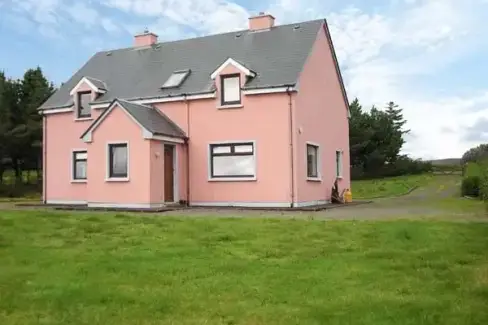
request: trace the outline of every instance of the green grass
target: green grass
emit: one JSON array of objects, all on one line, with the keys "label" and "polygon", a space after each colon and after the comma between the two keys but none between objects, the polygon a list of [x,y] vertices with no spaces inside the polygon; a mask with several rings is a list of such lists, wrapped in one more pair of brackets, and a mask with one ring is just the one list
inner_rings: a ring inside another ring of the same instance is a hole
[{"label": "green grass", "polygon": [[452,223],[437,221],[328,222],[275,219],[244,219],[133,217],[123,214],[74,214],[34,211],[18,211],[0,213],[0,325],[23,324],[251,324],[413,324],[488,324],[488,223]]},{"label": "green grass", "polygon": [[351,186],[352,188],[353,199],[366,199],[397,196],[405,194],[413,188],[425,185],[432,181],[433,175],[429,174],[425,174],[421,175],[412,175],[395,177],[378,179],[353,181]]}]

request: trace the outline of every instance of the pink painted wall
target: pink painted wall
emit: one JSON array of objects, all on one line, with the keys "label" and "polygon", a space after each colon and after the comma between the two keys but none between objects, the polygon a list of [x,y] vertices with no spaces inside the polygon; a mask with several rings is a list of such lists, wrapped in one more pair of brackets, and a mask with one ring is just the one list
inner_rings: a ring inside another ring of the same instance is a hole
[{"label": "pink painted wall", "polygon": [[[299,91],[294,97],[295,129],[302,132],[294,132],[296,147],[295,145],[296,186],[298,202],[306,202],[318,200],[330,199],[331,189],[335,180],[336,172],[336,150],[343,150],[343,178],[339,184],[341,189],[350,187],[349,148],[349,135],[347,109],[341,90],[338,76],[336,72],[332,54],[324,29],[320,29],[311,54],[306,63],[299,80]],[[315,182],[307,181],[306,141],[320,144],[322,182]]]},{"label": "pink painted wall", "polygon": [[[87,192],[88,202],[95,203],[119,203],[144,204],[151,203],[150,190],[150,176],[151,162],[150,158],[151,145],[150,141],[143,139],[141,128],[121,109],[115,107],[101,124],[92,132],[92,142],[88,144],[88,190]],[[107,182],[107,144],[110,142],[120,142],[129,142],[129,182]]]},{"label": "pink painted wall", "polygon": [[[150,193],[151,203],[163,203],[165,195],[164,190],[164,173],[165,169],[164,160],[164,142],[160,141],[150,140]],[[177,164],[174,177],[174,182],[177,182],[178,186],[174,195],[176,201],[182,200],[186,200],[186,164],[187,166],[185,144],[166,143],[169,145],[175,146],[176,152],[176,162]]]},{"label": "pink painted wall", "polygon": [[[182,102],[167,103],[155,105],[185,131],[189,137],[190,155],[190,202],[196,203],[203,202],[264,202],[279,203],[290,202],[290,168],[288,103],[289,99],[288,94],[269,94],[267,95],[241,96],[243,108],[219,109],[221,98],[189,101],[189,126],[186,103]],[[211,142],[228,141],[251,141],[256,141],[257,175],[257,181],[233,182],[223,182],[209,181],[209,158],[208,147]],[[228,66],[221,74],[240,73],[232,66]],[[180,191],[182,197],[186,197],[184,187],[185,183],[181,182]],[[220,81],[218,77],[215,84],[220,87]],[[183,180],[186,172],[181,172]],[[243,83],[245,79],[242,75],[241,82]]]},{"label": "pink painted wall", "polygon": [[257,16],[249,18],[249,29],[252,30],[256,30],[267,29],[273,27],[274,25],[275,18],[273,16],[269,15],[260,15],[262,16]]},{"label": "pink painted wall", "polygon": [[[87,183],[72,183],[72,149],[87,149],[87,145],[79,138],[86,129],[99,115],[101,111],[95,109],[92,113],[92,120],[75,121],[76,115],[76,111],[63,113],[46,115],[44,119],[44,126],[45,126],[43,143],[46,154],[44,165],[44,179],[47,180],[44,185],[44,199],[50,201],[86,201],[87,195]],[[90,178],[90,171],[87,171],[88,178]]]},{"label": "pink painted wall", "polygon": [[175,181],[178,181],[178,195],[177,200],[182,200],[187,201],[187,168],[188,162],[187,155],[186,144],[176,144],[177,156],[177,169],[178,167],[177,174],[178,180],[175,179]]},{"label": "pink painted wall", "polygon": [[156,34],[150,33],[146,33],[148,34],[144,34],[136,35],[134,38],[134,46],[136,47],[153,45],[153,44],[157,43],[158,39],[158,37]]},{"label": "pink painted wall", "polygon": [[163,143],[160,141],[148,140],[150,144],[150,156],[148,157],[150,162],[150,175],[149,179],[150,185],[150,202],[155,203],[164,203],[164,154]]},{"label": "pink painted wall", "polygon": [[[183,102],[171,102],[155,105],[186,132],[189,138],[190,158],[186,156],[185,145],[177,145],[177,165],[178,199],[188,200],[192,203],[280,203],[291,202],[291,183],[289,95],[285,93],[248,96],[241,94],[242,107],[220,109],[219,90],[217,98]],[[92,121],[74,122],[75,113],[56,114],[46,117],[48,145],[46,194],[49,200],[81,200],[96,203],[126,203],[137,204],[162,202],[164,197],[164,175],[163,142],[142,139],[142,131],[124,111],[116,108],[104,122],[93,132],[92,143],[87,144],[78,139]],[[341,187],[350,187],[347,112],[325,33],[322,29],[317,37],[317,41],[300,77],[298,94],[292,95],[293,113],[295,203],[328,199],[335,176],[335,150],[344,150],[344,178],[341,182]],[[233,141],[256,141],[257,177],[256,181],[209,181],[209,144]],[[129,141],[129,182],[106,182],[107,152],[107,141]],[[322,182],[306,182],[306,140],[321,144],[322,163],[321,168]],[[88,148],[88,184],[71,184],[71,149]],[[235,67],[227,66],[221,74],[241,73]],[[187,199],[187,181],[188,176],[191,192]],[[216,86],[220,89],[220,78],[216,77]],[[102,111],[94,111],[92,116],[96,118]],[[245,76],[241,74],[241,84],[245,83]],[[190,172],[187,176],[187,162]]]}]

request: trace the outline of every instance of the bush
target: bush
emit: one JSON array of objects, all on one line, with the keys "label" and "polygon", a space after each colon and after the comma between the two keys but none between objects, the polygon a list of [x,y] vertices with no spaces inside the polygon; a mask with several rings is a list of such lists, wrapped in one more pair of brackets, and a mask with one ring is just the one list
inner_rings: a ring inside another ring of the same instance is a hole
[{"label": "bush", "polygon": [[461,192],[462,196],[479,197],[480,195],[480,177],[478,176],[468,176],[463,179],[461,186]]},{"label": "bush", "polygon": [[17,198],[40,195],[39,194],[42,190],[42,184],[0,184],[0,197],[13,198]]},{"label": "bush", "polygon": [[365,170],[359,166],[351,166],[351,179],[354,180],[371,179],[380,178],[401,176],[408,175],[416,175],[431,172],[433,169],[432,163],[420,160],[416,160],[405,156],[400,156],[394,163],[386,164],[380,167],[373,170]]},{"label": "bush", "polygon": [[470,162],[466,164],[464,171],[464,176],[466,177],[475,176],[480,177],[481,175],[481,164],[479,163],[474,162]]}]

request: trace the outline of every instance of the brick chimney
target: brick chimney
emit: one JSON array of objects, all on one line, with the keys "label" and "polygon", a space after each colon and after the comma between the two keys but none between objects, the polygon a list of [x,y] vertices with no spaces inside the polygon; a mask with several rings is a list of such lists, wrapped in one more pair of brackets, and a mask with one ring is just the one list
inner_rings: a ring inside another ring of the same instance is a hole
[{"label": "brick chimney", "polygon": [[260,30],[269,29],[273,27],[274,25],[275,17],[269,14],[263,13],[265,12],[260,12],[259,15],[252,17],[249,18],[249,30],[253,31]]},{"label": "brick chimney", "polygon": [[149,46],[154,44],[157,43],[158,39],[158,35],[155,34],[150,32],[146,29],[142,34],[135,35],[134,40],[134,46],[136,47]]}]

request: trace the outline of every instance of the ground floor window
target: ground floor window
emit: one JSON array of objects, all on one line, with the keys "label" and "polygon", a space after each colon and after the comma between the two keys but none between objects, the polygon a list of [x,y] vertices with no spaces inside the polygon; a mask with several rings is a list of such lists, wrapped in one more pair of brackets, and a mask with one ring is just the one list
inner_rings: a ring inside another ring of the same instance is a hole
[{"label": "ground floor window", "polygon": [[210,178],[250,178],[256,176],[256,171],[255,150],[253,142],[246,142],[242,143],[210,144]]},{"label": "ground floor window", "polygon": [[108,145],[108,166],[109,178],[128,178],[128,143],[112,143]]},{"label": "ground floor window", "polygon": [[80,151],[73,151],[73,170],[72,168],[73,176],[73,180],[86,180],[87,178],[87,151],[83,151],[79,150]]},{"label": "ground floor window", "polygon": [[343,152],[339,150],[337,151],[336,152],[336,177],[342,177],[343,171]]},{"label": "ground floor window", "polygon": [[310,178],[319,178],[319,172],[318,168],[319,164],[319,145],[307,144],[307,177]]}]

